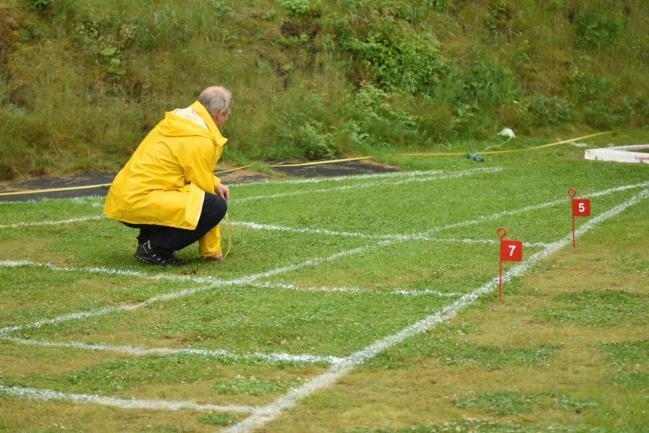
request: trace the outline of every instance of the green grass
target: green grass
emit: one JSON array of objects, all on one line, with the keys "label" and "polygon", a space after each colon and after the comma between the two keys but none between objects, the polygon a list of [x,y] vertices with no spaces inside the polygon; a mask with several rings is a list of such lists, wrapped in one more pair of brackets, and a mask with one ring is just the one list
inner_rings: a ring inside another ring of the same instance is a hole
[{"label": "green grass", "polygon": [[542,405],[549,406],[565,410],[576,411],[580,413],[584,410],[593,408],[598,405],[593,402],[586,402],[573,399],[565,395],[559,394],[549,394],[551,395],[525,393],[517,391],[502,391],[494,393],[484,394],[473,397],[465,397],[454,400],[453,403],[457,406],[464,409],[474,410],[500,416],[525,413],[537,409]]},{"label": "green grass", "polygon": [[639,341],[635,341],[615,343],[611,343],[604,345],[603,349],[610,355],[615,363],[622,365],[640,363],[645,363],[649,361],[649,340],[641,340]]},{"label": "green grass", "polygon": [[555,300],[563,306],[544,311],[543,316],[554,322],[561,323],[572,323],[590,326],[612,326],[622,322],[632,324],[643,323],[644,319],[641,314],[649,308],[649,296],[628,292],[621,290],[605,290],[603,291],[585,291],[558,295]]},{"label": "green grass", "polygon": [[[233,224],[233,251],[222,264],[196,260],[195,245],[179,253],[191,263],[179,268],[155,268],[138,263],[133,256],[136,231],[106,218],[51,225],[12,225],[101,215],[102,198],[0,204],[0,261],[31,261],[14,267],[0,266],[0,328],[29,324],[70,313],[135,304],[156,296],[199,287],[201,291],[134,309],[21,329],[8,336],[39,340],[153,348],[229,350],[234,356],[200,356],[185,354],[134,356],[127,353],[60,347],[25,346],[10,340],[0,340],[0,385],[127,398],[193,401],[209,404],[265,405],[327,371],[327,363],[273,362],[254,353],[274,353],[349,356],[434,314],[498,276],[498,244],[461,242],[457,239],[494,241],[500,224],[508,228],[508,238],[532,242],[550,242],[565,238],[570,232],[567,187],[574,186],[584,193],[649,181],[646,167],[585,162],[576,148],[564,147],[527,155],[503,155],[479,165],[463,159],[416,159],[403,162],[407,169],[456,171],[499,167],[502,171],[448,179],[411,177],[323,180],[316,183],[274,182],[233,186],[230,210],[233,222],[255,222],[296,228],[354,232],[353,236],[261,230]],[[306,423],[315,431],[421,432],[590,431],[615,432],[612,420],[628,414],[630,422],[617,426],[621,432],[639,423],[646,403],[647,347],[642,332],[649,307],[642,264],[648,250],[639,237],[648,207],[646,199],[594,229],[578,241],[577,248],[560,251],[562,259],[544,259],[530,271],[544,278],[534,283],[521,278],[505,283],[505,300],[498,303],[490,293],[462,312],[474,319],[457,318],[392,346],[339,380],[331,390],[321,390],[264,428],[290,433],[303,431]],[[74,431],[209,431],[241,420],[246,415],[155,411],[124,411],[62,402],[42,402],[1,395],[0,431],[48,431],[54,422]],[[593,198],[593,218],[640,192],[636,189]],[[557,206],[486,220],[484,216],[558,200]],[[392,239],[390,244],[380,244],[383,235],[428,233],[437,239]],[[541,246],[526,247],[525,259],[542,250]],[[365,386],[386,387],[387,395],[366,390]],[[548,422],[526,421],[536,415],[548,417]],[[536,296],[532,305],[513,300]],[[128,276],[111,273],[114,269],[131,272]],[[595,249],[605,245],[610,257]],[[401,294],[396,289],[420,292]],[[431,404],[441,409],[431,414]]]},{"label": "green grass", "polygon": [[234,421],[230,415],[226,413],[221,413],[217,414],[211,414],[200,417],[199,420],[202,423],[212,425],[218,425],[223,426],[232,424]]}]

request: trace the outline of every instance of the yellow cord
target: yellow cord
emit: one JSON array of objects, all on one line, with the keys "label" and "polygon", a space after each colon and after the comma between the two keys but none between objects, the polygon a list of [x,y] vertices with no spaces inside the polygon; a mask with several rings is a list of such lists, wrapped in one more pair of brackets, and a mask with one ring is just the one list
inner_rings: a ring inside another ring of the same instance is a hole
[{"label": "yellow cord", "polygon": [[[548,148],[562,144],[585,139],[593,137],[612,133],[614,131],[605,131],[578,137],[559,141],[542,145],[519,149],[499,150],[479,152],[479,151],[475,152],[481,155],[490,154],[496,154],[513,153],[537,150]],[[440,152],[442,153],[429,152],[431,153],[423,152],[421,153],[402,153],[397,155],[402,156],[459,156],[466,155],[468,152]]]},{"label": "yellow cord", "polygon": [[223,257],[224,259],[227,258],[231,250],[232,246],[233,231],[231,222],[230,221],[229,212],[226,212],[225,219],[226,230],[228,239],[228,244],[227,249]]},{"label": "yellow cord", "polygon": [[91,189],[103,187],[109,187],[112,185],[109,183],[107,184],[101,184],[81,186],[71,187],[65,187],[46,189],[31,190],[21,191],[16,191],[0,193],[0,196],[9,196],[30,194],[45,193],[54,192],[69,191],[78,190]]},{"label": "yellow cord", "polygon": [[270,168],[293,167],[300,167],[321,165],[328,164],[354,161],[366,159],[371,159],[371,156],[360,156],[362,157],[357,157],[341,159],[309,162],[302,163],[282,164],[275,164],[266,166]]},{"label": "yellow cord", "polygon": [[251,165],[245,165],[247,166],[243,166],[231,169],[216,172],[215,174],[218,175],[234,172],[245,169],[251,167]]},{"label": "yellow cord", "polygon": [[[575,141],[612,133],[614,131],[605,131],[569,139],[532,147],[517,149],[501,150],[478,152],[480,155],[493,154],[516,153],[543,149]],[[111,184],[97,184],[93,185],[71,187],[18,191],[0,193],[0,197],[9,196],[56,192],[90,189],[105,187],[110,187]],[[361,160],[373,158],[370,156],[362,156],[351,158],[319,161],[290,164],[276,164],[266,165],[270,168],[293,167],[303,167]],[[444,152],[398,153],[395,155],[408,157],[413,156],[464,156],[468,152]],[[251,166],[244,166],[224,171],[218,172],[216,174],[223,174],[240,170],[250,167]]]}]

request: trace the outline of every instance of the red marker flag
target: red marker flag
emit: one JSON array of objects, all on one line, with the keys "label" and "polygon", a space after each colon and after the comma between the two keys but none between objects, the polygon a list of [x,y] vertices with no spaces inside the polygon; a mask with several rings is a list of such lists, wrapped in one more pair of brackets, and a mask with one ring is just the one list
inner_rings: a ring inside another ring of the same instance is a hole
[{"label": "red marker flag", "polygon": [[500,261],[511,261],[518,262],[522,260],[522,251],[523,247],[521,241],[509,240],[501,240],[500,247]]},{"label": "red marker flag", "polygon": [[502,283],[502,265],[503,261],[513,261],[518,262],[522,260],[523,246],[522,242],[517,240],[505,240],[506,230],[503,226],[497,229],[497,233],[500,239],[499,275],[499,292],[498,296],[501,300],[503,296]]},{"label": "red marker flag", "polygon": [[576,194],[576,189],[571,187],[568,191],[569,196],[571,197],[572,219],[572,232],[573,248],[577,247],[576,246],[575,233],[575,217],[586,217],[590,216],[591,210],[590,199],[586,198],[575,198]]},{"label": "red marker flag", "polygon": [[572,198],[572,216],[577,217],[583,217],[590,216],[590,200],[587,198],[576,199]]}]

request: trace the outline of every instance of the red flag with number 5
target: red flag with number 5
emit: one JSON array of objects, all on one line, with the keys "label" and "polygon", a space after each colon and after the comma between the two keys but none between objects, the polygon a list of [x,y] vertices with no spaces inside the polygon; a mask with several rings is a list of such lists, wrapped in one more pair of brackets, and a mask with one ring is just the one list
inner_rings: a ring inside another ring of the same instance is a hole
[{"label": "red flag with number 5", "polygon": [[513,261],[518,262],[522,260],[523,245],[521,241],[511,240],[501,240],[500,247],[500,259],[503,261]]},{"label": "red flag with number 5", "polygon": [[572,215],[582,217],[590,216],[590,200],[587,198],[581,198],[579,199],[572,199]]}]

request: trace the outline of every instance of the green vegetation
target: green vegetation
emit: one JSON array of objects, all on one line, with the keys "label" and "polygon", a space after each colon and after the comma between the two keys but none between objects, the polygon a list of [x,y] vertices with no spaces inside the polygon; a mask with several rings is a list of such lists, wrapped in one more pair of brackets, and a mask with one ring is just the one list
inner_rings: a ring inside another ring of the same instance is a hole
[{"label": "green vegetation", "polygon": [[214,385],[213,389],[220,394],[230,395],[241,394],[252,395],[256,396],[263,395],[270,393],[284,392],[300,384],[297,381],[293,382],[277,380],[259,380],[253,376],[247,377],[238,376],[225,382],[220,382]]},{"label": "green vegetation", "polygon": [[605,351],[611,355],[616,364],[621,365],[639,363],[645,363],[649,362],[649,340],[642,340],[638,341],[615,343],[609,343],[604,346]]},{"label": "green vegetation", "polygon": [[608,326],[615,325],[623,321],[630,323],[637,323],[645,320],[641,313],[649,308],[649,296],[620,290],[604,290],[602,291],[587,291],[561,294],[556,297],[563,303],[563,308],[546,310],[543,315],[553,321],[560,323],[575,323],[592,326]]},{"label": "green vegetation", "polygon": [[559,345],[544,345],[528,347],[499,347],[495,345],[481,345],[469,344],[452,337],[452,335],[466,335],[468,333],[454,327],[450,327],[437,339],[418,337],[411,342],[378,356],[369,364],[376,367],[393,368],[403,367],[415,363],[420,357],[432,357],[447,365],[470,367],[480,366],[490,369],[503,369],[515,366],[534,366],[545,362],[548,358],[561,349]]},{"label": "green vegetation", "polygon": [[487,420],[465,420],[459,421],[449,422],[437,425],[432,425],[411,427],[400,429],[383,428],[379,429],[355,429],[344,432],[347,433],[521,433],[524,431],[514,425],[505,423],[500,423]]},{"label": "green vegetation", "polygon": [[202,86],[223,82],[235,92],[234,113],[224,133],[231,138],[224,157],[230,161],[312,159],[410,149],[445,150],[467,140],[491,138],[503,127],[513,128],[517,134],[555,135],[555,130],[568,131],[643,126],[649,119],[649,84],[645,73],[649,64],[649,4],[642,0],[606,1],[554,0],[549,2],[497,0],[490,1],[440,0],[282,0],[241,2],[221,0],[179,2],[175,0],[129,2],[122,0],[11,0],[0,6],[0,153],[0,180],[49,173],[59,174],[87,170],[117,170],[166,110],[190,104]]},{"label": "green vegetation", "polygon": [[[410,158],[384,154],[381,160],[401,166],[405,171],[372,176],[292,181],[281,180],[232,186],[230,203],[233,249],[223,262],[198,261],[195,245],[178,253],[190,263],[177,269],[146,266],[133,257],[136,230],[101,217],[103,197],[0,203],[0,407],[0,432],[74,431],[99,433],[212,432],[247,418],[241,407],[264,408],[293,391],[298,395],[331,375],[330,363],[352,355],[363,362],[351,368],[339,363],[340,378],[304,398],[262,428],[266,432],[469,433],[645,433],[649,396],[647,351],[649,288],[644,267],[648,250],[640,235],[649,231],[649,198],[640,200],[615,217],[595,225],[578,242],[542,259],[504,287],[503,301],[488,293],[457,314],[364,360],[362,353],[446,310],[461,298],[494,280],[498,270],[497,226],[506,226],[509,239],[547,243],[566,238],[571,228],[567,188],[573,186],[592,200],[593,217],[576,221],[578,228],[645,191],[649,176],[645,166],[583,161],[581,148],[566,145],[542,151],[493,155],[480,165],[466,158]],[[223,406],[224,412],[128,409],[60,400],[29,399],[10,393],[7,386],[94,396]],[[586,141],[587,147],[649,139],[648,130],[635,130]],[[374,85],[362,91],[364,105],[382,91]],[[524,260],[544,250],[543,244],[525,245]],[[305,17],[303,2],[291,2],[291,17]],[[245,222],[285,227],[281,232]],[[628,185],[604,196],[591,193]],[[462,145],[467,150],[486,143],[467,142]],[[505,263],[505,272],[517,265]]]},{"label": "green vegetation", "polygon": [[218,425],[225,426],[234,423],[234,421],[230,415],[226,413],[219,413],[215,414],[211,414],[200,417],[199,420],[201,423],[213,425]]},{"label": "green vegetation", "polygon": [[473,397],[467,397],[454,400],[454,404],[459,407],[465,409],[476,410],[502,416],[529,412],[543,405],[557,407],[561,409],[581,411],[585,409],[597,406],[594,402],[584,402],[572,399],[564,395],[542,394],[533,394],[514,391],[501,391],[494,393],[483,394]]}]

